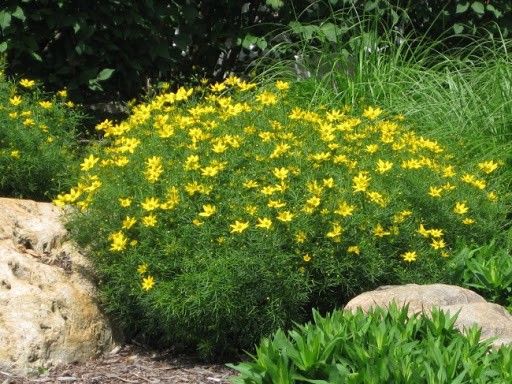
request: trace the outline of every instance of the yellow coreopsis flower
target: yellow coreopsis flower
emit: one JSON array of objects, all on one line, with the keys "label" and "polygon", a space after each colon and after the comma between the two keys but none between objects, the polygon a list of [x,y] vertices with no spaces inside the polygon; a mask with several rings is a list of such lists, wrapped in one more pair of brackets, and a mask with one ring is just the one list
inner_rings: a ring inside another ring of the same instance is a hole
[{"label": "yellow coreopsis flower", "polygon": [[129,207],[131,205],[132,199],[128,198],[118,198],[118,200],[121,206],[124,207]]},{"label": "yellow coreopsis flower", "polygon": [[143,225],[147,227],[152,227],[156,226],[157,222],[157,218],[156,217],[154,214],[149,214],[151,215],[144,216],[141,220]]},{"label": "yellow coreopsis flower", "polygon": [[350,253],[354,253],[358,255],[361,253],[359,252],[361,252],[359,247],[357,246],[350,246],[347,248],[347,252]]},{"label": "yellow coreopsis flower", "polygon": [[216,208],[215,206],[210,204],[205,204],[207,205],[203,205],[203,211],[198,214],[199,216],[204,217],[209,217],[216,213]]},{"label": "yellow coreopsis flower", "polygon": [[148,266],[145,262],[144,264],[142,264],[137,267],[137,271],[139,274],[143,274],[146,273]]},{"label": "yellow coreopsis flower", "polygon": [[481,170],[487,174],[491,173],[497,169],[499,164],[494,162],[495,161],[489,160],[491,161],[483,162],[479,163],[478,166]]},{"label": "yellow coreopsis flower", "polygon": [[51,101],[40,101],[39,104],[42,108],[46,109],[50,109],[52,106],[53,105]]},{"label": "yellow coreopsis flower", "polygon": [[381,159],[380,158],[377,162],[377,166],[375,170],[382,174],[388,171],[393,167],[393,163],[389,161],[385,161]]},{"label": "yellow coreopsis flower", "polygon": [[142,208],[147,211],[152,211],[156,209],[160,206],[158,198],[150,197],[152,198],[146,198],[141,204]]},{"label": "yellow coreopsis flower", "polygon": [[359,172],[359,174],[352,179],[354,192],[364,192],[368,188],[371,177],[367,176],[364,172]]},{"label": "yellow coreopsis flower", "polygon": [[289,84],[288,82],[280,81],[282,80],[277,80],[275,85],[277,89],[281,91],[288,90],[290,85]]},{"label": "yellow coreopsis flower", "polygon": [[442,187],[438,187],[430,186],[429,189],[428,195],[432,196],[433,197],[441,197],[441,193],[443,190],[443,188]]},{"label": "yellow coreopsis flower", "polygon": [[349,204],[345,202],[342,202],[338,204],[338,209],[333,212],[342,216],[351,216],[353,212],[356,208],[356,206],[352,205]]},{"label": "yellow coreopsis flower", "polygon": [[446,244],[444,240],[442,239],[438,239],[440,240],[433,239],[431,244],[433,248],[437,250],[437,249],[441,249],[446,247]]},{"label": "yellow coreopsis flower", "polygon": [[25,79],[21,79],[19,83],[22,87],[26,88],[30,88],[34,86],[36,81],[28,79],[24,78]]},{"label": "yellow coreopsis flower", "polygon": [[374,235],[378,237],[382,237],[386,236],[391,235],[391,232],[387,231],[385,231],[381,224],[377,224],[377,225],[372,231]]},{"label": "yellow coreopsis flower", "polygon": [[293,214],[289,211],[282,211],[277,215],[277,219],[282,222],[289,222],[293,220],[294,214]]},{"label": "yellow coreopsis flower", "polygon": [[122,225],[122,229],[129,229],[138,221],[133,217],[128,216],[123,220]]},{"label": "yellow coreopsis flower", "polygon": [[419,230],[415,231],[424,237],[429,237],[430,235],[430,231],[425,228],[423,224],[420,224]]},{"label": "yellow coreopsis flower", "polygon": [[274,176],[280,180],[283,180],[287,178],[289,173],[289,170],[283,167],[279,168],[274,168],[273,172]]},{"label": "yellow coreopsis flower", "polygon": [[146,291],[148,291],[153,288],[153,287],[155,284],[154,278],[152,276],[148,275],[147,277],[143,278],[142,285],[142,289]]},{"label": "yellow coreopsis flower", "polygon": [[96,157],[92,154],[90,154],[89,157],[85,158],[84,160],[81,164],[81,170],[85,172],[90,170],[90,169],[94,168],[95,164],[99,161],[99,157]]},{"label": "yellow coreopsis flower", "polygon": [[374,108],[371,106],[369,106],[369,107],[365,109],[362,115],[367,118],[371,120],[373,120],[377,118],[383,111],[379,108]]},{"label": "yellow coreopsis flower", "polygon": [[411,262],[416,261],[417,255],[415,251],[410,251],[403,254],[402,257],[406,262]]},{"label": "yellow coreopsis flower", "polygon": [[307,236],[305,232],[301,231],[295,235],[295,239],[296,243],[300,243],[299,244],[303,243],[307,240]]},{"label": "yellow coreopsis flower", "polygon": [[475,220],[470,218],[464,218],[462,221],[462,223],[466,225],[470,225],[475,223]]},{"label": "yellow coreopsis flower", "polygon": [[21,157],[20,152],[19,150],[13,150],[10,152],[10,156],[15,159],[19,159]]},{"label": "yellow coreopsis flower", "polygon": [[272,225],[272,221],[270,219],[266,218],[258,218],[258,221],[256,225],[255,226],[260,228],[269,229],[270,229],[271,225]]},{"label": "yellow coreopsis flower", "polygon": [[255,188],[259,186],[258,182],[257,182],[253,180],[249,180],[241,184],[246,188]]},{"label": "yellow coreopsis flower", "polygon": [[307,254],[303,256],[303,259],[306,263],[311,261],[311,256],[308,254]]},{"label": "yellow coreopsis flower", "polygon": [[281,208],[286,206],[286,203],[281,201],[282,200],[269,200],[267,206],[271,208]]},{"label": "yellow coreopsis flower", "polygon": [[454,208],[454,213],[459,214],[464,214],[468,212],[469,210],[465,202],[457,202]]},{"label": "yellow coreopsis flower", "polygon": [[333,224],[333,229],[325,235],[327,236],[325,237],[332,238],[336,238],[340,236],[342,232],[342,227],[338,224]]},{"label": "yellow coreopsis flower", "polygon": [[126,248],[128,240],[127,238],[121,230],[110,235],[111,245],[110,250],[115,251],[122,251]]},{"label": "yellow coreopsis flower", "polygon": [[249,226],[249,222],[242,222],[236,219],[234,224],[230,224],[231,229],[230,233],[241,233],[246,230]]},{"label": "yellow coreopsis flower", "polygon": [[12,106],[17,106],[21,104],[22,102],[22,98],[19,96],[13,96],[13,97],[9,99],[10,104],[14,105]]}]

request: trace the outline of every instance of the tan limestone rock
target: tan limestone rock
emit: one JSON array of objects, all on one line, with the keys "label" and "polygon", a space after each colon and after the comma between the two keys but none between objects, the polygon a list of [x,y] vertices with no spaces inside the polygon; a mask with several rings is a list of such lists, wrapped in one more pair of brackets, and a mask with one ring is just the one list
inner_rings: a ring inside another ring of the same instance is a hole
[{"label": "tan limestone rock", "polygon": [[95,358],[115,348],[114,333],[106,316],[102,313],[97,299],[95,286],[91,278],[94,274],[88,262],[77,248],[66,239],[66,231],[60,221],[61,210],[50,203],[37,203],[32,201],[0,198],[0,370],[22,375],[39,368],[48,368],[56,365]]},{"label": "tan limestone rock", "polygon": [[496,338],[492,345],[512,344],[512,315],[504,308],[496,304],[487,302],[484,298],[472,291],[461,287],[441,284],[425,285],[408,284],[401,286],[385,286],[372,291],[366,292],[354,298],[345,306],[345,310],[355,311],[358,307],[365,311],[373,307],[387,307],[393,300],[401,307],[409,303],[409,313],[428,313],[433,306],[454,315],[460,310],[455,326],[462,331],[476,324],[482,329],[481,339]]}]

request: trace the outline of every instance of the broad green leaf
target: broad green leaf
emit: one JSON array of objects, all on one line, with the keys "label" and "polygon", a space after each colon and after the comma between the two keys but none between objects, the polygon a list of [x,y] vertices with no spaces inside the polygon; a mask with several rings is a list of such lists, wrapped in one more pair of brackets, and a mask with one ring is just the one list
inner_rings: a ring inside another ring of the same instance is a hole
[{"label": "broad green leaf", "polygon": [[337,34],[338,30],[337,26],[332,23],[324,23],[320,28],[320,30],[324,35],[327,40],[331,42],[337,42]]},{"label": "broad green leaf", "polygon": [[461,34],[463,32],[464,28],[465,27],[461,24],[457,23],[453,25],[453,27],[455,34]]},{"label": "broad green leaf", "polygon": [[471,7],[475,13],[482,14],[486,13],[485,12],[485,8],[483,3],[479,1],[476,1],[471,4]]},{"label": "broad green leaf", "polygon": [[464,3],[458,3],[456,9],[456,13],[463,13],[467,11],[468,10],[470,5],[468,0],[468,2]]},{"label": "broad green leaf", "polygon": [[103,81],[109,79],[114,71],[115,71],[114,69],[106,68],[99,72],[97,79],[99,81]]},{"label": "broad green leaf", "polygon": [[3,31],[10,26],[11,22],[11,14],[5,11],[0,11],[0,27],[2,30]]},{"label": "broad green leaf", "polygon": [[2,53],[6,51],[8,46],[7,42],[5,41],[1,43],[0,44],[0,53]]},{"label": "broad green leaf", "polygon": [[266,0],[266,5],[271,7],[272,9],[276,10],[280,8],[284,5],[284,2],[280,0]]},{"label": "broad green leaf", "polygon": [[17,6],[15,11],[12,14],[12,16],[22,21],[25,21],[26,19],[26,17],[24,13],[22,8],[18,6]]}]

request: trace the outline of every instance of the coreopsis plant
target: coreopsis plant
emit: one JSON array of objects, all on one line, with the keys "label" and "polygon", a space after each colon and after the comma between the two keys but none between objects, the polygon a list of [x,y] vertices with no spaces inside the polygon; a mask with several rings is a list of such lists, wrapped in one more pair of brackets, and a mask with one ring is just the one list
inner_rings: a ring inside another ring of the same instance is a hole
[{"label": "coreopsis plant", "polygon": [[342,304],[353,295],[381,284],[438,281],[460,238],[468,242],[488,240],[502,223],[504,198],[493,176],[501,171],[498,158],[474,164],[458,156],[434,139],[418,135],[410,129],[402,116],[392,116],[374,105],[358,111],[339,104],[323,105],[307,108],[296,104],[290,84],[281,81],[263,88],[233,77],[195,93],[192,88],[163,93],[149,102],[135,107],[127,120],[117,124],[107,120],[96,126],[105,136],[82,160],[80,182],[53,202],[77,207],[69,226],[77,241],[89,247],[100,274],[100,284],[108,310],[117,316],[126,333],[150,341],[196,347],[206,356],[253,346],[260,337],[300,319],[314,306],[329,307]]},{"label": "coreopsis plant", "polygon": [[65,90],[52,95],[44,94],[33,79],[22,79],[16,82],[6,78],[1,70],[0,73],[0,196],[29,198],[50,201],[64,188],[70,188],[76,181],[72,176],[77,164],[75,128],[80,120],[80,114],[74,110],[72,103],[67,100]]}]

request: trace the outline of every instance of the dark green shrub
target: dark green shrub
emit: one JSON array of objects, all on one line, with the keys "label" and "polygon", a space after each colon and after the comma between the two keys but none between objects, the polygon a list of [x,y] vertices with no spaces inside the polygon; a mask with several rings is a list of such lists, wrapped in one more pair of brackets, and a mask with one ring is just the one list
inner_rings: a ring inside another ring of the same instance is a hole
[{"label": "dark green shrub", "polygon": [[296,326],[286,333],[280,330],[271,337],[263,339],[251,357],[251,361],[229,366],[239,371],[241,376],[231,378],[233,383],[270,384],[313,383],[318,384],[345,383],[416,383],[451,383],[509,383],[512,379],[512,346],[489,350],[490,341],[479,342],[480,332],[476,325],[462,333],[454,328],[455,317],[434,309],[430,318],[418,315],[407,317],[408,307],[400,308],[393,304],[387,309],[377,308],[365,314],[360,311],[355,313],[337,310],[323,317],[317,311],[313,311],[314,322]]}]

